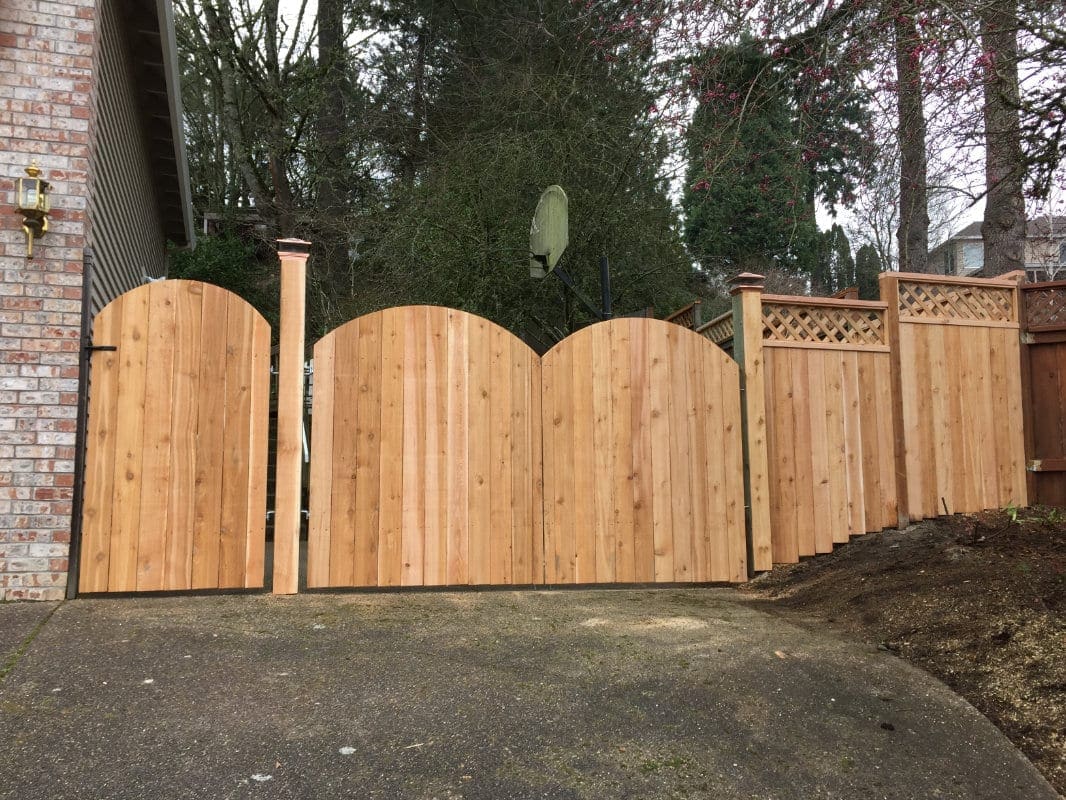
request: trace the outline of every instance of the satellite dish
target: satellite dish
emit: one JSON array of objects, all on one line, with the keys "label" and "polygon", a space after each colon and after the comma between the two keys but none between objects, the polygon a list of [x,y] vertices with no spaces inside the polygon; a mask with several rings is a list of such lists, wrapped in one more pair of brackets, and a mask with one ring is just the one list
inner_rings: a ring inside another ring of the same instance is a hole
[{"label": "satellite dish", "polygon": [[533,219],[530,232],[530,275],[534,278],[543,278],[556,267],[560,258],[568,245],[568,200],[563,188],[557,185],[551,185],[541,195]]}]

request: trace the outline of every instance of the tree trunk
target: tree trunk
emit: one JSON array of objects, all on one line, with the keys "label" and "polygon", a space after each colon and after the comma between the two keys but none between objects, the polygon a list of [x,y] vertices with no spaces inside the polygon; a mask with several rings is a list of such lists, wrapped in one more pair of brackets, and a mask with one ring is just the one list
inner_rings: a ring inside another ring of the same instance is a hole
[{"label": "tree trunk", "polygon": [[984,94],[984,112],[986,159],[986,205],[981,229],[984,245],[984,275],[993,276],[1024,268],[1026,227],[1023,185],[1025,170],[1020,138],[1017,33],[1017,0],[993,0],[980,6],[981,38],[985,57]]},{"label": "tree trunk", "polygon": [[895,50],[897,73],[898,133],[901,159],[900,168],[900,219],[897,235],[899,254],[899,269],[903,272],[928,272],[928,234],[926,136],[920,54],[918,48],[920,42],[915,21],[906,10],[899,10],[895,17]]},{"label": "tree trunk", "polygon": [[[211,42],[217,48],[215,52],[222,89],[222,128],[233,152],[233,160],[244,182],[260,213],[265,215],[274,209],[274,203],[255,171],[246,141],[237,99],[236,80],[226,47],[234,40],[232,34],[211,3],[205,3],[203,7]],[[272,222],[276,220],[270,219],[263,221]]]}]

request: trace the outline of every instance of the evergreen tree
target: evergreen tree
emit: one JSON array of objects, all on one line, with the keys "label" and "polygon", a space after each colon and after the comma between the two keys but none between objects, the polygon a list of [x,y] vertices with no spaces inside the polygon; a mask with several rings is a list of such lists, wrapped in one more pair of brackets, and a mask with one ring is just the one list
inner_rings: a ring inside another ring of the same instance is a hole
[{"label": "evergreen tree", "polygon": [[886,268],[881,262],[876,249],[871,244],[863,244],[857,252],[855,259],[856,284],[859,290],[859,298],[865,300],[880,300],[880,291],[878,277]]},{"label": "evergreen tree", "polygon": [[813,213],[814,187],[812,173],[805,162],[789,86],[772,57],[766,53],[762,44],[748,38],[735,47],[717,49],[700,59],[701,70],[698,88],[698,105],[688,135],[688,171],[682,205],[685,213],[685,239],[693,256],[708,272],[724,275],[751,263],[792,273],[811,275],[817,271],[819,235]]},{"label": "evergreen tree", "polygon": [[851,287],[856,286],[855,264],[847,235],[840,225],[834,224],[830,230],[821,235],[819,258],[815,272],[812,276],[811,285],[812,293],[830,295]]},{"label": "evergreen tree", "polygon": [[487,5],[469,0],[447,5],[414,1],[388,5],[402,20],[405,49],[384,54],[391,67],[381,133],[389,174],[386,207],[372,224],[361,262],[360,294],[353,298],[354,312],[402,302],[436,302],[487,316],[518,333],[561,334],[589,321],[592,316],[561,294],[558,280],[528,278],[528,229],[539,194],[548,184],[561,184],[569,196],[571,242],[563,263],[586,295],[599,299],[599,258],[605,254],[610,260],[617,314],[652,305],[667,309],[685,301],[690,268],[681,245],[677,218],[660,175],[665,151],[645,120],[654,98],[647,59],[634,51],[605,52],[598,31],[580,7],[567,0],[547,0],[534,6],[514,0]]}]

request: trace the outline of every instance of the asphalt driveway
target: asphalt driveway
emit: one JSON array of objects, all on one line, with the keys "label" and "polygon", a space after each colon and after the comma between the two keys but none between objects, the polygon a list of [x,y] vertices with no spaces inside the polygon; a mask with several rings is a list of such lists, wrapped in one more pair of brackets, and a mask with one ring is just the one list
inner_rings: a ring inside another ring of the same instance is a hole
[{"label": "asphalt driveway", "polygon": [[794,626],[752,607],[730,589],[355,594],[95,599],[64,603],[41,625],[51,606],[0,605],[0,656],[9,667],[0,687],[0,797],[6,798],[478,798],[998,798],[1056,798],[1056,792],[991,724],[943,685],[888,653]]}]

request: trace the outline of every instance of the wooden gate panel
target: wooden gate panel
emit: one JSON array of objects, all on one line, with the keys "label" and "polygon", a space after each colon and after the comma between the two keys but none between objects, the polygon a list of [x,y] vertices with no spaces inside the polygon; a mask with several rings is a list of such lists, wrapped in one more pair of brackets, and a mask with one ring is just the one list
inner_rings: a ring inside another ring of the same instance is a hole
[{"label": "wooden gate panel", "polygon": [[112,524],[110,532],[110,553],[107,590],[137,590],[138,531],[140,526],[141,476],[144,450],[143,441],[146,395],[147,331],[149,287],[144,287],[141,292],[129,292],[122,306],[122,318],[118,343],[119,353],[117,377],[118,417],[115,433],[113,462],[115,470],[112,500]]},{"label": "wooden gate panel", "polygon": [[104,308],[94,321],[94,343],[118,346],[116,352],[98,351],[92,360],[79,589],[84,592],[180,590],[194,588],[246,588],[263,586],[267,412],[269,384],[269,327],[259,314],[240,298],[216,287],[189,281],[164,281],[131,290]]},{"label": "wooden gate panel", "polygon": [[160,590],[164,585],[165,548],[167,525],[172,434],[171,418],[176,334],[176,308],[169,291],[161,282],[148,285],[147,300],[148,310],[144,373],[143,426],[142,433],[143,450],[140,483],[140,517],[132,537],[137,541],[136,558],[136,587],[138,591]]},{"label": "wooden gate panel", "polygon": [[175,318],[175,337],[180,330],[186,346],[176,349],[174,356],[174,384],[172,393],[171,430],[172,456],[169,479],[170,483],[167,516],[168,529],[172,531],[192,531],[192,535],[180,536],[173,535],[166,538],[165,583],[173,587],[192,588],[192,550],[196,527],[196,461],[201,378],[200,371],[202,343],[203,293],[185,291],[176,293],[174,300]]},{"label": "wooden gate panel", "polygon": [[[107,589],[110,566],[110,537],[105,533],[112,528],[115,464],[114,458],[118,419],[117,373],[119,369],[119,355],[117,351],[97,351],[92,358],[91,411],[87,420],[84,495],[79,585],[83,591],[102,591]],[[109,313],[96,316],[93,328],[96,343],[116,343],[120,341],[123,298],[119,297],[108,307]]]},{"label": "wooden gate panel", "polygon": [[543,575],[537,564],[540,504],[539,414],[535,414],[539,377],[535,354],[512,335],[487,321],[463,312],[434,307],[421,306],[389,309],[354,320],[327,335],[315,345],[308,578],[308,587],[542,583]]},{"label": "wooden gate panel", "polygon": [[228,319],[226,296],[215,292],[205,292],[202,301],[200,375],[199,384],[206,390],[199,395],[195,459],[195,508],[190,570],[190,587],[194,589],[209,588],[217,584],[219,572],[220,533],[222,521],[222,482],[212,478],[221,474],[224,466],[223,441],[226,397],[224,391],[207,390],[207,387],[225,387]]},{"label": "wooden gate panel", "polygon": [[648,319],[621,319],[591,326],[563,341],[542,358],[546,582],[573,583],[743,581],[747,576],[738,367],[712,343],[678,326]]}]

